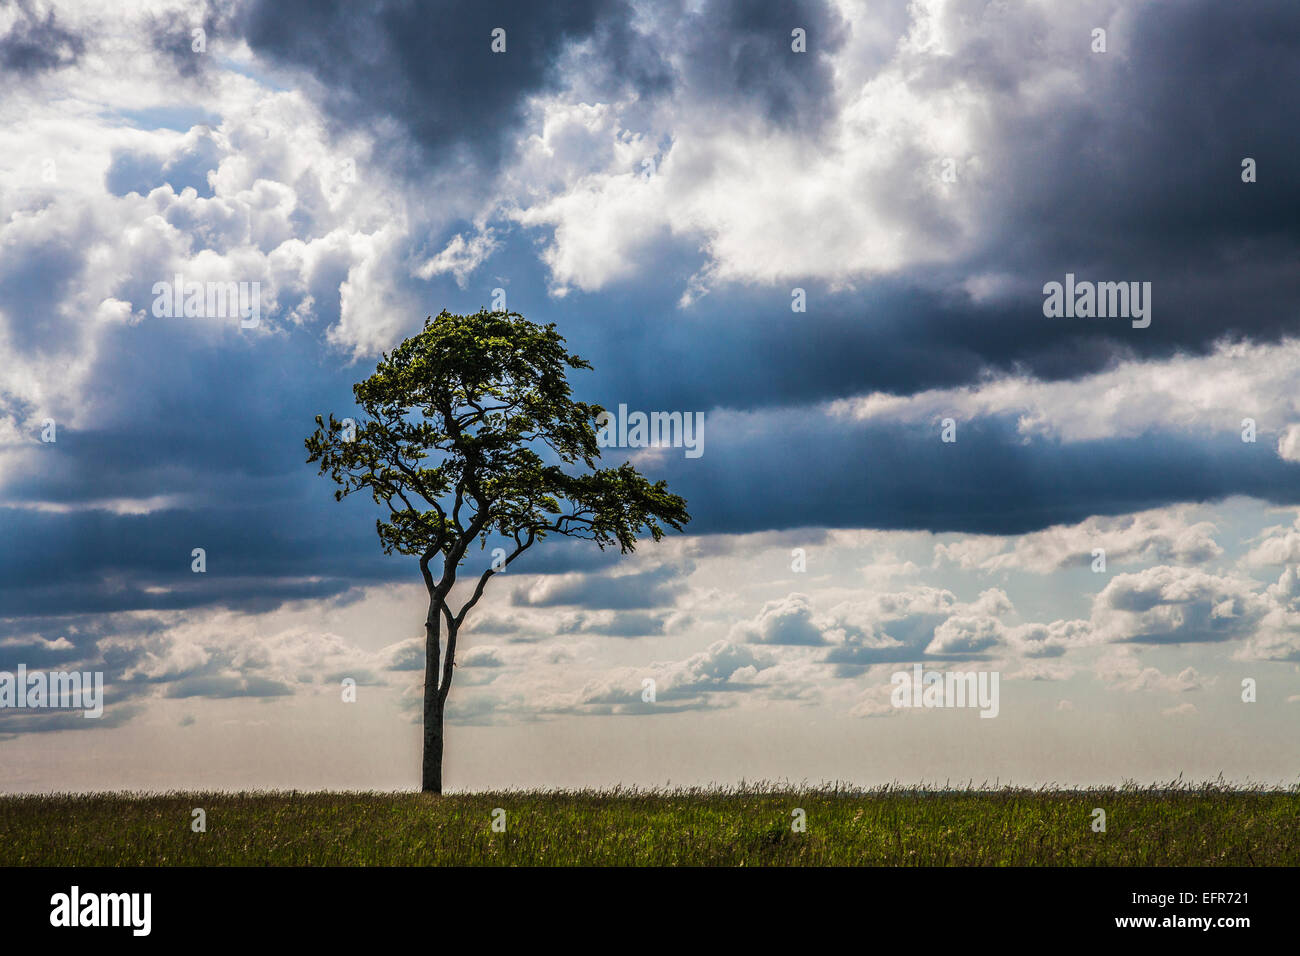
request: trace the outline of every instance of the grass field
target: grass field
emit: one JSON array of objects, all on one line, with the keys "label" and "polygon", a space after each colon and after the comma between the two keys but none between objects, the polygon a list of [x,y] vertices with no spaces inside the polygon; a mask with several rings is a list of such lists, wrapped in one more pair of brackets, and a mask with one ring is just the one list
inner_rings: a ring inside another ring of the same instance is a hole
[{"label": "grass field", "polygon": [[[0,865],[692,865],[723,866],[804,865],[951,866],[1026,865],[1300,865],[1300,790],[1238,790],[1217,785],[1102,788],[1085,790],[971,789],[784,789],[761,785],[734,789],[570,791],[514,791],[444,795],[306,792],[55,795],[0,797]],[[1106,811],[1106,832],[1093,832],[1093,808]],[[191,829],[195,807],[206,812],[206,833]],[[505,832],[493,832],[493,810],[504,809]],[[794,832],[795,808],[804,810],[806,830]]]}]

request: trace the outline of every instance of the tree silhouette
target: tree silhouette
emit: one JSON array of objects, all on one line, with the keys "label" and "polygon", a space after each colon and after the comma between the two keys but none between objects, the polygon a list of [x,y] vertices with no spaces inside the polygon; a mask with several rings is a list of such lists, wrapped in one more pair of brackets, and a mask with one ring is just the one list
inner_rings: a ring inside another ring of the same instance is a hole
[{"label": "tree silhouette", "polygon": [[[658,542],[666,525],[679,531],[689,519],[684,499],[667,491],[665,481],[651,483],[629,464],[599,469],[595,422],[604,409],[572,400],[566,369],[589,369],[591,364],[567,352],[554,324],[539,326],[517,313],[480,311],[471,315],[442,314],[426,320],[422,330],[382,357],[373,375],[352,388],[365,417],[356,420],[315,417],[318,428],[306,441],[309,459],[337,483],[336,500],[365,489],[389,512],[375,523],[384,552],[416,556],[427,593],[422,790],[441,793],[444,713],[453,677],[458,633],[492,577],[549,534],[588,539],[603,549],[616,543],[623,554],[634,550],[638,535],[647,532]],[[469,595],[458,593],[459,608],[453,607],[452,594],[469,548],[476,540],[485,548],[489,535],[498,535],[507,546],[477,578]]]}]

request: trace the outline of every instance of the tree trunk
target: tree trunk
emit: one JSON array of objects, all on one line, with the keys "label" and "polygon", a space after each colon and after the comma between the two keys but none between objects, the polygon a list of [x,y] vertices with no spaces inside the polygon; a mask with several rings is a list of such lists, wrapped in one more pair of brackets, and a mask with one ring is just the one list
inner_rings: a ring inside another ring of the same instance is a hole
[{"label": "tree trunk", "polygon": [[436,689],[431,692],[428,684],[425,694],[422,792],[441,794],[442,790],[443,729],[443,714],[437,698]]},{"label": "tree trunk", "polygon": [[441,794],[442,790],[443,730],[443,711],[439,690],[439,675],[440,652],[438,607],[431,597],[429,612],[426,621],[426,671],[424,689],[423,732],[422,792]]}]

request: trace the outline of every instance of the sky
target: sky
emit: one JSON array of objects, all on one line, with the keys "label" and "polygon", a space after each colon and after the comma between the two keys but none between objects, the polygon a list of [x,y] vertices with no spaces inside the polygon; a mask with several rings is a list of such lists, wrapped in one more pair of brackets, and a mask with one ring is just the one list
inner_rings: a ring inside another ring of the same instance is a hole
[{"label": "sky", "polygon": [[[0,670],[102,672],[104,713],[0,707],[0,791],[222,788],[418,788],[425,593],[414,559],[383,554],[365,495],[337,502],[302,447],[317,414],[356,414],[350,387],[431,314],[504,307],[556,328],[593,369],[571,374],[576,397],[609,408],[703,415],[700,454],[675,446],[605,448],[602,464],[632,463],[688,500],[687,530],[623,555],[548,539],[491,582],[464,635],[448,706],[448,789],[785,782],[1098,784],[1183,778],[1294,785],[1300,772],[1300,336],[1300,8],[1291,0],[891,0],[512,3],[7,1],[0,16]],[[998,674],[998,709],[898,706],[895,674],[924,671]],[[1130,308],[1051,310],[1050,286],[1125,283]],[[173,308],[176,283],[236,284],[246,308]]]}]

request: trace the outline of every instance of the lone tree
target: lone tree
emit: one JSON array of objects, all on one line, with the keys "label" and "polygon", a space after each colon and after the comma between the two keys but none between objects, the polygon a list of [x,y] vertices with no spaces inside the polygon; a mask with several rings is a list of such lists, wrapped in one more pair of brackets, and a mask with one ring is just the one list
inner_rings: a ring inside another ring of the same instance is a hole
[{"label": "lone tree", "polygon": [[[375,523],[384,552],[417,556],[427,595],[422,790],[441,793],[444,713],[453,677],[458,633],[492,577],[549,534],[592,540],[602,549],[615,543],[624,554],[633,550],[641,533],[660,541],[666,524],[679,532],[689,519],[684,499],[667,491],[665,481],[650,482],[628,463],[616,468],[597,468],[596,422],[603,408],[572,400],[566,369],[589,369],[591,364],[567,352],[554,324],[540,326],[515,313],[482,311],[465,317],[444,311],[379,361],[375,373],[352,389],[364,416],[356,420],[315,417],[318,428],[305,442],[312,462],[337,483],[336,500],[364,489],[389,512]],[[459,609],[453,607],[452,592],[472,544],[485,548],[491,534],[505,544],[486,571],[466,579]]]}]

